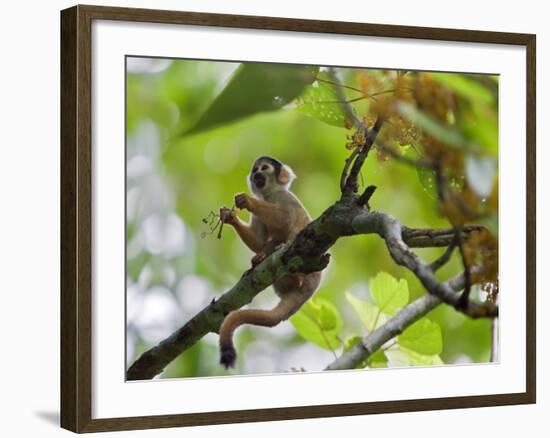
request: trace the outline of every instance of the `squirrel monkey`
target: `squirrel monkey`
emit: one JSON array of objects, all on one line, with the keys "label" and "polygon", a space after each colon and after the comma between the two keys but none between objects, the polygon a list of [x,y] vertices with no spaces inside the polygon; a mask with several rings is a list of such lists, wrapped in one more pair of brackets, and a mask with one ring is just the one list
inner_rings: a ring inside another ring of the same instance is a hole
[{"label": "squirrel monkey", "polygon": [[[231,225],[236,231],[242,240],[255,254],[252,260],[252,267],[257,265],[282,245],[293,240],[296,236],[312,219],[300,201],[289,189],[291,184],[296,177],[290,167],[271,157],[263,156],[255,160],[248,178],[248,183],[253,196],[243,193],[235,195],[235,204],[237,208],[248,210],[251,214],[250,224],[243,223],[230,208],[221,208],[220,215],[222,222]],[[280,302],[271,310],[249,309],[242,309],[230,312],[225,318],[220,329],[220,362],[225,368],[234,367],[236,354],[232,339],[234,331],[243,324],[251,324],[268,327],[272,327],[294,314],[314,293],[320,283],[321,271],[307,274],[287,275],[274,282],[273,286],[276,293],[280,298]]]}]

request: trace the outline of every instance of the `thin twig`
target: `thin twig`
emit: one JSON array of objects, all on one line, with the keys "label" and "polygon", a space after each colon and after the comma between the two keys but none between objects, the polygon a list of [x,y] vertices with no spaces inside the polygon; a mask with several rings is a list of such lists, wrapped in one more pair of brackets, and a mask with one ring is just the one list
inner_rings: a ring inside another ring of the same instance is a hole
[{"label": "thin twig", "polygon": [[438,270],[443,266],[449,261],[456,246],[457,245],[456,234],[450,244],[446,249],[444,253],[437,259],[429,265],[430,269],[434,272]]},{"label": "thin twig", "polygon": [[[462,230],[462,225],[455,224],[450,217],[449,219],[453,226],[457,246],[458,246],[462,262],[464,268],[465,284],[464,290],[455,306],[458,309],[467,308],[471,289],[471,276],[469,264],[465,253],[464,242],[461,230]],[[440,159],[435,162],[434,168],[436,179],[437,191],[439,202],[443,204],[449,200],[448,186],[444,177]]]},{"label": "thin twig", "polygon": [[346,181],[348,176],[349,168],[350,168],[353,161],[359,152],[359,148],[354,148],[352,152],[349,157],[345,160],[345,164],[340,178],[340,188],[342,193],[344,192],[345,188]]},{"label": "thin twig", "polygon": [[455,227],[455,233],[457,241],[457,245],[460,253],[462,262],[464,269],[465,281],[465,285],[464,290],[460,297],[460,299],[457,304],[457,308],[467,307],[471,290],[471,276],[470,267],[465,254],[464,241],[459,227]]},{"label": "thin twig", "polygon": [[[388,90],[384,90],[374,93],[368,94],[364,94],[361,96],[352,99],[332,101],[319,101],[316,103],[329,104],[327,103],[336,104],[334,103],[343,104],[347,104],[370,98],[376,100],[377,100],[376,97],[383,94],[386,94],[395,92],[395,89],[392,89]],[[347,89],[348,87],[343,86]]]},{"label": "thin twig", "polygon": [[315,79],[318,81],[327,83],[335,86],[340,88],[344,88],[348,89],[364,94],[364,91],[358,88],[345,84],[338,82],[340,81],[336,82],[332,81],[318,77]]},{"label": "thin twig", "polygon": [[368,132],[366,136],[364,145],[357,149],[360,149],[355,159],[347,177],[344,188],[344,195],[356,194],[358,190],[358,176],[373,144],[384,122],[385,118],[381,116],[378,116],[372,128]]},{"label": "thin twig", "polygon": [[352,103],[363,100],[368,98],[370,96],[361,96],[356,98],[350,99],[343,101],[338,100],[334,101],[318,101],[315,103],[324,104],[347,104]]},{"label": "thin twig", "polygon": [[349,121],[354,124],[358,128],[364,128],[362,121],[357,115],[351,104],[345,102],[347,99],[343,91],[343,88],[347,88],[340,80],[334,67],[329,67],[329,73],[333,79],[333,83],[336,87],[335,86],[335,91],[337,95],[338,100],[342,102],[342,107]]}]

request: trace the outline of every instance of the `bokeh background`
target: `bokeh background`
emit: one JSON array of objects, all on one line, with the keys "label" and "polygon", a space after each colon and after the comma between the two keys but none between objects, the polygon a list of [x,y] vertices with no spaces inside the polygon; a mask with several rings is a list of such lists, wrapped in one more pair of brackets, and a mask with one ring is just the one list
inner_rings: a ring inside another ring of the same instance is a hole
[{"label": "bokeh background", "polygon": [[[247,191],[246,177],[255,158],[261,155],[271,155],[290,165],[298,176],[292,188],[314,218],[339,198],[339,180],[345,158],[350,154],[345,145],[351,132],[341,123],[327,123],[327,119],[339,120],[338,104],[328,103],[313,111],[305,90],[300,99],[273,101],[273,111],[261,111],[241,119],[195,131],[194,127],[241,65],[237,63],[128,57],[127,65],[127,365],[131,364],[140,354],[169,335],[210,302],[234,285],[250,264],[251,253],[228,226],[224,228],[222,238],[210,233],[203,219],[223,205],[232,207],[234,193]],[[245,326],[236,333],[236,345],[239,356],[236,369],[227,371],[220,366],[216,334],[209,334],[170,364],[160,377],[165,378],[321,370],[342,351],[343,345],[331,351],[303,338],[288,320],[273,329]],[[381,240],[373,235],[339,239],[331,250],[332,258],[317,296],[335,305],[343,321],[340,337],[342,341],[367,332],[365,326],[346,297],[350,294],[362,300],[370,300],[369,281],[381,271],[408,282],[409,301],[425,293],[418,280],[406,270],[395,265]],[[450,223],[440,215],[425,178],[415,169],[380,155],[371,154],[362,172],[363,183],[379,187],[371,201],[372,207],[392,214],[409,227],[446,228]],[[439,357],[445,365],[489,361],[491,346],[491,321],[472,320],[446,306],[440,306],[427,316],[441,328],[442,348]],[[366,72],[352,68],[338,70],[345,83],[360,86]],[[276,297],[270,287],[254,299],[250,306],[268,308],[276,303]],[[461,265],[456,255],[437,275],[443,279],[460,273]],[[419,249],[418,254],[426,260],[432,260],[442,253],[442,249]],[[410,365],[399,358],[389,359],[388,366]],[[383,82],[384,72],[369,70],[367,75],[379,75]],[[266,84],[249,84],[252,91]],[[483,295],[476,286],[474,295]],[[280,66],[269,66],[276,72]]]}]

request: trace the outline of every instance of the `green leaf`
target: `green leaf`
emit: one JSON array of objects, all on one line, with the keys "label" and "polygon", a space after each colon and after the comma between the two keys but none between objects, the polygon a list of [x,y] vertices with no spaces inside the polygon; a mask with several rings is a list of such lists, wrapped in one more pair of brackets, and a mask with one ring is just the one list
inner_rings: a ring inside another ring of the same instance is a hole
[{"label": "green leaf", "polygon": [[402,334],[398,336],[397,341],[400,346],[407,348],[421,354],[428,355],[436,355],[442,353],[442,335],[440,325],[425,318],[424,317],[407,328]]},{"label": "green leaf", "polygon": [[[297,100],[297,110],[305,114],[313,117],[327,124],[344,128],[345,122],[345,114],[340,103],[338,101],[339,99],[334,85],[321,81],[315,81],[312,85],[307,86],[304,92]],[[330,79],[329,75],[325,73],[321,73],[317,76],[322,79]]]},{"label": "green leaf", "polygon": [[321,305],[319,315],[319,325],[321,329],[325,331],[329,331],[335,329],[338,323],[339,316],[337,311],[334,307],[330,308],[325,305]]},{"label": "green leaf", "polygon": [[382,312],[391,315],[395,315],[399,309],[405,306],[409,299],[408,282],[404,279],[400,279],[399,281],[389,274],[385,272],[379,272],[376,276],[370,280],[370,291],[373,298]]},{"label": "green leaf", "polygon": [[411,361],[406,353],[405,353],[399,348],[392,348],[385,351],[385,356],[387,357],[389,366],[392,367],[407,367],[412,365]]},{"label": "green leaf", "polygon": [[420,366],[424,366],[443,365],[444,363],[440,357],[439,354],[429,355],[422,354],[402,346],[400,348],[402,352],[406,355],[409,360],[411,365]]},{"label": "green leaf", "polygon": [[491,194],[497,169],[497,164],[494,159],[490,158],[480,157],[472,155],[467,155],[465,159],[465,172],[466,178],[469,184],[479,197],[486,198]]},{"label": "green leaf", "polygon": [[388,365],[388,360],[384,352],[384,350],[380,349],[379,349],[367,359],[367,365],[371,368],[386,368]]},{"label": "green leaf", "polygon": [[385,351],[385,355],[388,359],[390,366],[395,367],[422,366],[442,365],[444,363],[439,355],[425,355],[401,346],[398,348],[392,348]]},{"label": "green leaf", "polygon": [[352,306],[361,321],[367,329],[367,331],[371,332],[386,322],[388,318],[384,313],[382,313],[379,307],[368,300],[363,300],[356,297],[350,293],[346,291],[346,299]]},{"label": "green leaf", "polygon": [[292,101],[301,94],[305,87],[315,79],[319,67],[314,67],[295,65],[278,65],[262,63],[243,64],[236,70],[226,86],[210,105],[206,111],[198,121],[185,135],[193,134],[250,116],[261,112],[278,110]]},{"label": "green leaf", "polygon": [[329,301],[322,298],[318,297],[309,301],[295,314],[290,319],[298,334],[308,341],[313,343],[325,349],[333,350],[339,346],[341,342],[338,337],[341,332],[343,325],[343,321],[337,308]]}]

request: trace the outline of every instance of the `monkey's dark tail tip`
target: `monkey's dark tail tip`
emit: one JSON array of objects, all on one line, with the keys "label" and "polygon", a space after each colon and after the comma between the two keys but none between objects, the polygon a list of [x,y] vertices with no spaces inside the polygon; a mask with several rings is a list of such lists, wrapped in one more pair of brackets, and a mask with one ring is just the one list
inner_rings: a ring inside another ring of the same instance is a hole
[{"label": "monkey's dark tail tip", "polygon": [[220,364],[222,364],[225,368],[226,369],[230,368],[234,368],[236,360],[237,355],[235,350],[233,346],[228,346],[226,347],[222,347],[221,351]]}]

